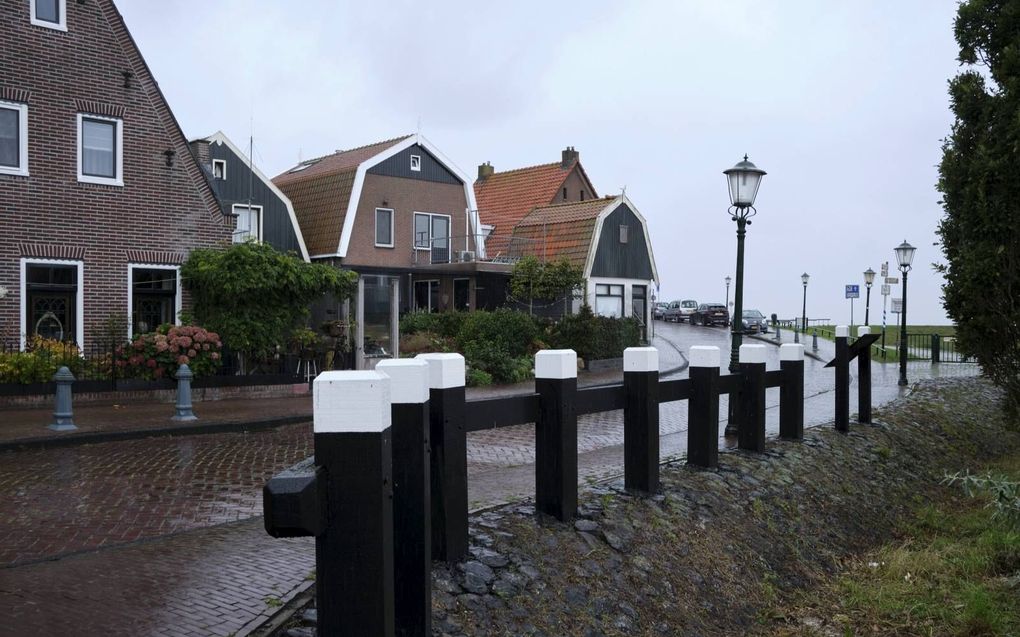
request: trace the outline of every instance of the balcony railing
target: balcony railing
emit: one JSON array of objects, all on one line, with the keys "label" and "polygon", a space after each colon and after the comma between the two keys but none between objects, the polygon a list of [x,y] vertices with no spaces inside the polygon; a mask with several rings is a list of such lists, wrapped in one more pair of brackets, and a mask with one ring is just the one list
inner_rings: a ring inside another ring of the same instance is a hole
[{"label": "balcony railing", "polygon": [[522,257],[531,255],[542,259],[546,258],[544,240],[518,237],[510,235],[491,235],[484,240],[484,256],[476,247],[481,242],[481,236],[462,236],[432,238],[421,236],[417,237],[412,252],[412,260],[415,265],[440,265],[475,262],[511,264],[517,263]]}]

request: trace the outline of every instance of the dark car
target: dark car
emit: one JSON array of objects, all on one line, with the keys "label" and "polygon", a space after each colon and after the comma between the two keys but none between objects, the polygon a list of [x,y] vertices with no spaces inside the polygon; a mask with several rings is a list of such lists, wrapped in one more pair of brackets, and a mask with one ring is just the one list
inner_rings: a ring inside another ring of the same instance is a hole
[{"label": "dark car", "polygon": [[728,326],[730,321],[728,311],[725,305],[721,303],[702,303],[690,316],[690,321],[692,325],[715,325]]},{"label": "dark car", "polygon": [[768,323],[764,315],[759,310],[742,310],[742,331],[745,333],[768,333]]}]

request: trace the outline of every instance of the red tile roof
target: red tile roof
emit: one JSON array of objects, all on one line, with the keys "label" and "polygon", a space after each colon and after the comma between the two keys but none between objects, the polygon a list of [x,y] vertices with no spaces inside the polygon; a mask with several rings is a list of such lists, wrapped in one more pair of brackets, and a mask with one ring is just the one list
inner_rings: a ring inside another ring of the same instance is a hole
[{"label": "red tile roof", "polygon": [[532,254],[542,259],[552,261],[566,256],[573,264],[583,267],[586,263],[597,219],[600,213],[615,202],[617,198],[607,197],[579,202],[570,202],[537,207],[516,225],[513,235],[523,254]]},{"label": "red tile roof", "polygon": [[[358,166],[370,158],[407,139],[410,135],[404,136],[360,147],[305,161],[274,178],[272,182],[290,198],[310,255],[333,254],[337,252]],[[308,166],[299,170],[300,166]]]},{"label": "red tile roof", "polygon": [[560,163],[553,163],[495,173],[473,184],[481,223],[495,226],[494,234],[508,235],[520,220],[524,218],[534,207],[552,203],[568,175],[579,163],[575,161],[565,167]]}]

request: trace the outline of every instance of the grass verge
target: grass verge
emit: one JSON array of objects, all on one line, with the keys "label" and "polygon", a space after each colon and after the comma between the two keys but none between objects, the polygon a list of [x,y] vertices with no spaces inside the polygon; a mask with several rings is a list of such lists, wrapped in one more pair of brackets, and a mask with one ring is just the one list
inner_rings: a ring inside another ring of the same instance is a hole
[{"label": "grass verge", "polygon": [[[997,636],[1020,635],[1020,525],[994,516],[987,494],[968,499],[958,487],[947,487],[943,499],[921,506],[915,519],[900,529],[902,537],[874,551],[845,562],[843,572],[828,586],[799,595],[795,600],[766,613],[767,633],[788,636],[827,635],[858,635]],[[987,468],[1011,481],[1020,480],[1020,454],[1013,454]]]}]

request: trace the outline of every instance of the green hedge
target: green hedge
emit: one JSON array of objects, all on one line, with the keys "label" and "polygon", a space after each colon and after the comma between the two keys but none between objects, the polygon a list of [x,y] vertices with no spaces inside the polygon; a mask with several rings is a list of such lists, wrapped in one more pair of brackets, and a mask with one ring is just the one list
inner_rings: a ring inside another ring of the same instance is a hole
[{"label": "green hedge", "polygon": [[624,348],[640,345],[640,326],[635,318],[615,318],[596,316],[588,305],[583,305],[578,314],[565,317],[550,327],[548,340],[551,347],[558,349],[573,349],[585,361],[622,357]]}]

